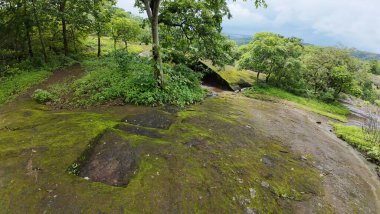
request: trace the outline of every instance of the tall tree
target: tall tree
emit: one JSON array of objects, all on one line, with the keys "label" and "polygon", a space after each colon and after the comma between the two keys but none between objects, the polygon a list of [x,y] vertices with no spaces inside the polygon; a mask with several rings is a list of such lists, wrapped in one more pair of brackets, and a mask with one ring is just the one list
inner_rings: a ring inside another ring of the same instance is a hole
[{"label": "tall tree", "polygon": [[29,1],[25,0],[23,2],[23,18],[25,27],[25,31],[28,47],[28,53],[30,58],[33,58],[32,38],[31,37],[32,25],[32,21],[30,13],[29,5]]},{"label": "tall tree", "polygon": [[45,64],[47,62],[48,58],[46,51],[45,38],[44,40],[43,34],[42,25],[40,21],[41,9],[41,5],[39,4],[37,6],[37,3],[40,3],[39,1],[36,3],[37,0],[32,0],[33,14],[35,23],[37,27],[38,31],[39,38],[41,47],[44,60]]},{"label": "tall tree", "polygon": [[67,0],[60,0],[59,3],[59,9],[58,7],[60,14],[62,28],[62,32],[64,53],[65,56],[68,56],[69,51],[68,44],[67,32],[66,19],[66,6]]},{"label": "tall tree", "polygon": [[[152,43],[153,45],[152,50],[153,54],[153,58],[155,62],[154,69],[154,73],[158,84],[161,88],[164,84],[164,80],[162,68],[162,60],[160,52],[159,28],[159,15],[161,7],[161,3],[167,1],[163,0],[136,0],[136,5],[142,9],[146,12],[151,25],[152,37]],[[179,0],[178,3],[187,2],[196,4],[198,2],[207,2],[207,4],[214,5],[226,4],[227,0]],[[260,6],[265,5],[265,0],[254,0],[256,7]],[[221,19],[223,17],[212,17]],[[222,7],[224,10],[227,8]],[[230,19],[230,14],[229,17]]]},{"label": "tall tree", "polygon": [[118,39],[120,39],[124,42],[125,46],[125,49],[128,50],[128,42],[136,40],[140,34],[142,29],[141,30],[140,24],[138,21],[131,18],[119,17],[116,18],[111,21],[112,25],[112,36],[114,40],[114,47],[116,50],[116,44]]},{"label": "tall tree", "polygon": [[105,33],[107,25],[107,23],[111,21],[111,12],[112,6],[116,4],[116,0],[92,0],[92,4],[91,13],[94,19],[94,25],[97,37],[98,48],[97,55],[99,58],[101,54],[101,36]]}]

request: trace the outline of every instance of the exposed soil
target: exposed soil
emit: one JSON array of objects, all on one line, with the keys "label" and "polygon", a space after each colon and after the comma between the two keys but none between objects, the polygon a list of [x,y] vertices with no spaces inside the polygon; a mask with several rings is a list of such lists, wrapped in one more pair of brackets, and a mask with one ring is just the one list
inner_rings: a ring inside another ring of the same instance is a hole
[{"label": "exposed soil", "polygon": [[76,63],[68,67],[54,71],[46,80],[39,84],[35,85],[29,89],[23,94],[15,99],[14,103],[18,101],[28,100],[31,99],[31,96],[36,89],[47,89],[48,86],[60,83],[72,81],[79,78],[80,77],[85,73],[85,70],[81,68],[80,64]]}]

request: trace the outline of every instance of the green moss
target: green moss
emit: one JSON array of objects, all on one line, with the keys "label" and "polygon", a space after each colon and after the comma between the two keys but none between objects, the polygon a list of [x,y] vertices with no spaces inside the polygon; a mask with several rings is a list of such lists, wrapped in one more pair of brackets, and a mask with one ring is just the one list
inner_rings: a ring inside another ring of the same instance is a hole
[{"label": "green moss", "polygon": [[293,102],[297,106],[306,110],[343,122],[347,122],[345,115],[349,114],[349,110],[341,104],[337,103],[333,103],[331,104],[320,101],[315,99],[307,98],[295,95],[278,88],[270,87],[268,86],[263,88],[259,87],[255,87],[244,91],[244,95],[252,98],[266,100],[276,100],[272,97],[282,99]]},{"label": "green moss", "polygon": [[[216,72],[232,86],[246,85],[247,83],[252,85],[256,83],[257,77],[256,79],[257,73],[249,70],[240,70],[235,66],[227,65],[222,67],[222,68],[215,66],[209,61],[201,61],[211,69]],[[260,75],[260,80],[266,79],[265,78],[265,74]]]},{"label": "green moss", "polygon": [[[158,130],[162,138],[152,138],[124,132],[114,128],[126,115],[158,110],[144,107],[128,107],[109,109],[114,114],[87,112],[64,112],[47,111],[34,103],[24,103],[11,110],[5,110],[0,119],[5,119],[7,128],[13,126],[14,130],[0,129],[0,195],[1,201],[0,206],[4,212],[53,212],[74,213],[78,212],[91,213],[95,212],[112,213],[166,213],[170,212],[199,213],[243,213],[247,206],[261,213],[293,213],[291,202],[295,200],[305,200],[314,195],[322,195],[321,182],[318,173],[306,162],[299,161],[299,155],[294,154],[282,145],[270,139],[260,138],[250,129],[245,128],[250,110],[247,103],[249,98],[237,103],[231,98],[214,98],[176,114],[176,120],[168,130]],[[129,141],[138,152],[137,167],[127,187],[115,187],[96,182],[92,182],[68,173],[67,168],[81,157],[91,144],[107,129],[112,131]],[[185,144],[194,139],[201,143],[191,146]],[[255,197],[251,197],[250,188],[255,189]],[[273,164],[265,162],[264,158],[270,158]],[[267,182],[270,187],[264,187],[262,182]],[[23,206],[14,203],[22,201]]]}]

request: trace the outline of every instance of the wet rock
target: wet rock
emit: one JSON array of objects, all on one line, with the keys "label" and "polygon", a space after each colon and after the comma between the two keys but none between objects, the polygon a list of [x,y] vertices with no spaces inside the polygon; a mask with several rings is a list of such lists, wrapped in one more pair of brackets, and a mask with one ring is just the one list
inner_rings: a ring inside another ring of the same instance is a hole
[{"label": "wet rock", "polygon": [[150,110],[148,111],[140,114],[130,115],[126,116],[123,120],[123,122],[139,126],[147,127],[151,128],[168,129],[174,121],[174,117],[170,114],[162,111],[154,110]]},{"label": "wet rock", "polygon": [[204,140],[200,140],[195,138],[193,139],[192,139],[189,141],[183,144],[186,146],[189,147],[197,147],[205,143],[205,142]]},{"label": "wet rock", "polygon": [[181,110],[181,108],[177,106],[171,105],[166,105],[160,108],[161,110],[171,114],[174,114]]},{"label": "wet rock", "polygon": [[24,113],[23,111],[23,116],[26,117],[31,117],[33,114],[33,112],[29,111],[25,111]]},{"label": "wet rock", "polygon": [[266,166],[273,167],[275,164],[276,159],[268,156],[266,155],[265,154],[262,158],[262,161]]},{"label": "wet rock", "polygon": [[157,130],[153,130],[142,127],[126,124],[121,124],[116,127],[116,128],[123,131],[133,134],[146,136],[152,138],[162,138],[162,135]]},{"label": "wet rock", "polygon": [[137,167],[137,163],[136,162],[137,156],[136,152],[132,146],[125,140],[113,132],[106,132],[95,145],[93,149],[89,153],[85,161],[80,170],[79,176],[83,177],[84,179],[93,181],[100,182],[110,185],[117,186],[123,186],[127,185],[134,172]]}]

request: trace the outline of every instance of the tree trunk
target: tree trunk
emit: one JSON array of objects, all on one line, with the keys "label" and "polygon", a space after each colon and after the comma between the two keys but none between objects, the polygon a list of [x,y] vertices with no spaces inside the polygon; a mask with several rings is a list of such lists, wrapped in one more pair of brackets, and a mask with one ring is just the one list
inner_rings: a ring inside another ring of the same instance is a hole
[{"label": "tree trunk", "polygon": [[158,18],[159,8],[161,0],[141,0],[144,4],[148,17],[151,23],[152,39],[152,46],[153,58],[155,62],[154,69],[154,75],[157,81],[158,85],[161,89],[164,85],[164,79],[162,67],[162,59],[160,53],[159,35],[158,32],[159,31]]},{"label": "tree trunk", "polygon": [[271,73],[269,73],[266,78],[266,81],[264,82],[268,83]]},{"label": "tree trunk", "polygon": [[158,23],[158,15],[154,15],[153,17],[152,15],[152,30],[153,50],[153,58],[155,61],[154,71],[155,77],[160,87],[163,87],[164,83],[162,65],[162,60],[160,52],[159,36],[158,32],[159,28]]},{"label": "tree trunk", "polygon": [[[30,23],[29,14],[27,14],[27,4],[25,0],[24,3],[24,14],[24,22],[26,34],[26,37],[28,46],[28,50],[29,58],[33,58],[33,54],[32,45],[31,37],[30,33],[31,29]],[[27,18],[25,18],[25,17],[29,17]]]},{"label": "tree trunk", "polygon": [[75,26],[72,26],[71,29],[72,39],[75,53],[78,53],[78,50],[76,44],[76,37],[75,30]]},{"label": "tree trunk", "polygon": [[32,58],[33,58],[32,42],[31,40],[30,31],[30,27],[28,26],[26,26],[26,34],[28,45],[28,49],[29,57]]},{"label": "tree trunk", "polygon": [[124,40],[125,46],[126,51],[128,52],[128,41],[126,40]]},{"label": "tree trunk", "polygon": [[97,34],[98,44],[98,48],[97,57],[100,57],[101,55],[101,36],[99,31]]},{"label": "tree trunk", "polygon": [[65,56],[68,56],[68,51],[69,53],[68,46],[67,33],[66,20],[64,15],[65,11],[66,4],[66,0],[62,0],[61,4],[60,2],[60,7],[59,9],[62,14],[61,13],[62,19],[61,17],[62,27],[63,42],[64,48],[64,52]]},{"label": "tree trunk", "polygon": [[46,47],[45,42],[43,36],[42,29],[38,16],[35,4],[35,0],[32,1],[33,9],[34,16],[38,31],[40,43],[41,43],[42,53],[43,51],[44,62],[46,63],[48,59],[47,56],[46,51]]}]

